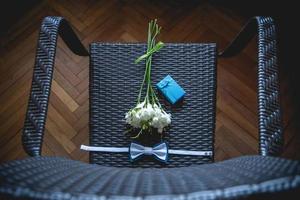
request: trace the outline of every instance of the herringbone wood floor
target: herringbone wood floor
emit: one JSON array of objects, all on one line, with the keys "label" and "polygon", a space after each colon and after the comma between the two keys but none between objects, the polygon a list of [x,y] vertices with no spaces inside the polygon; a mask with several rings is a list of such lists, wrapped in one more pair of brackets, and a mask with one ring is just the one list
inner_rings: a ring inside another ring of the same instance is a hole
[{"label": "herringbone wood floor", "polygon": [[[169,42],[217,42],[219,49],[224,48],[247,20],[226,10],[198,1],[190,1],[186,3],[182,1],[120,1],[66,0],[64,1],[45,1],[40,3],[29,12],[1,38],[0,81],[0,162],[25,157],[21,142],[21,134],[31,81],[36,45],[40,23],[43,17],[49,15],[57,15],[64,16],[71,23],[86,46],[92,41],[121,42],[142,42],[146,40],[146,29],[149,19],[157,18],[159,23],[163,28],[161,36],[162,41]],[[216,155],[215,160],[222,160],[245,154],[256,154],[258,144],[256,84],[256,44],[254,39],[246,50],[236,58],[228,59],[218,59],[218,87],[216,141],[215,145]],[[88,111],[89,107],[88,96],[88,87],[89,77],[88,58],[84,58],[73,55],[61,40],[59,40],[47,122],[43,148],[43,155],[57,155],[69,157],[78,160],[88,161],[88,153],[79,151],[80,144],[88,144]],[[292,109],[288,101],[288,86],[283,83],[282,91],[286,98],[283,102],[286,111],[284,117],[286,133],[286,149],[284,155],[290,158],[300,158],[297,150],[300,142],[294,139],[296,130],[292,118]]]}]

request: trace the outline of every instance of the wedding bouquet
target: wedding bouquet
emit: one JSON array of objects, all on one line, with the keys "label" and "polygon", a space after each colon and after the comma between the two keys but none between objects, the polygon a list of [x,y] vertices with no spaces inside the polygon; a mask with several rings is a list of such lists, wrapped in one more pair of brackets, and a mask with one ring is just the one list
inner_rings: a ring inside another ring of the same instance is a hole
[{"label": "wedding bouquet", "polygon": [[[149,24],[148,29],[147,50],[146,54],[143,55],[136,59],[135,63],[139,63],[141,61],[145,59],[145,69],[144,78],[140,87],[136,106],[128,111],[125,116],[126,123],[130,125],[135,129],[139,130],[138,134],[132,138],[137,138],[143,133],[152,133],[153,130],[157,130],[158,133],[162,134],[165,128],[170,125],[171,121],[171,115],[165,112],[162,107],[157,97],[151,84],[151,69],[152,55],[163,47],[164,43],[160,41],[156,44],[156,38],[160,32],[161,28],[157,24],[157,20],[152,20]],[[145,94],[142,99],[143,90]]]}]

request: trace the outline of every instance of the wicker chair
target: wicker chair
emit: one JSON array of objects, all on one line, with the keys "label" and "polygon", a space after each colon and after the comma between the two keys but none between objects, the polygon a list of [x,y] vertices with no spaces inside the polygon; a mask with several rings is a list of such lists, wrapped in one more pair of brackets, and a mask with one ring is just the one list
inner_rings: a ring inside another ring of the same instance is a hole
[{"label": "wicker chair", "polygon": [[[125,44],[91,43],[89,53],[81,43],[67,22],[62,17],[46,17],[43,21],[40,32],[31,91],[23,134],[23,148],[32,157],[23,160],[11,161],[0,166],[0,193],[4,197],[39,199],[185,199],[230,199],[245,198],[280,199],[300,192],[300,163],[273,156],[279,155],[282,149],[283,140],[280,109],[276,49],[275,27],[272,19],[268,17],[256,17],[250,20],[233,42],[219,56],[227,57],[235,55],[242,50],[258,29],[258,79],[259,155],[244,156],[213,164],[213,157],[173,155],[167,165],[146,157],[134,163],[129,162],[127,154],[117,153],[101,153],[91,152],[90,157],[90,164],[59,157],[51,157],[41,156],[41,151],[53,70],[58,33],[73,52],[81,56],[90,56],[90,144],[94,146],[124,146],[129,144],[130,139],[124,135],[124,124],[121,120],[124,114],[132,105],[143,70],[143,66],[136,66],[132,64],[135,58],[142,54],[146,48],[145,44]],[[166,138],[171,148],[188,148],[192,150],[206,150],[213,151],[215,121],[216,87],[216,44],[168,44],[152,58],[155,65],[153,77],[155,83],[169,73],[185,88],[187,95],[182,103],[174,107],[169,105],[162,97],[163,106],[173,115],[173,126],[168,132]],[[142,138],[141,141],[151,144],[155,142]]]}]

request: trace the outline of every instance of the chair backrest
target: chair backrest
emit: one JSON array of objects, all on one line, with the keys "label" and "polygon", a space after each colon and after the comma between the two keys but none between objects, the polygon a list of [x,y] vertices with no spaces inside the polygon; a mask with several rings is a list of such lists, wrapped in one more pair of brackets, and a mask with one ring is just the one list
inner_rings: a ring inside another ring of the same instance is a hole
[{"label": "chair backrest", "polygon": [[[181,103],[172,106],[159,94],[160,101],[167,112],[171,113],[172,117],[172,123],[170,128],[166,133],[164,140],[168,142],[170,148],[175,149],[206,151],[213,151],[213,138],[215,126],[216,82],[216,46],[213,42],[209,44],[166,44],[158,53],[153,56],[152,69],[152,83],[156,84],[166,76],[170,75],[186,90],[186,95]],[[126,133],[126,127],[124,117],[125,113],[131,108],[135,106],[139,89],[143,76],[145,68],[145,63],[134,64],[135,59],[146,51],[146,44],[124,44],[92,43],[90,46],[90,59],[91,57],[90,75],[90,145],[94,146],[117,147],[125,147],[129,145],[131,140],[130,135]],[[151,157],[145,157],[133,163],[129,162],[127,153],[107,153],[91,152],[90,157],[90,162],[108,166],[147,167],[174,167],[213,162],[213,156],[194,156],[170,155],[169,164],[162,164]],[[154,140],[149,137],[141,137],[140,142],[149,145],[159,142],[160,138]]]}]

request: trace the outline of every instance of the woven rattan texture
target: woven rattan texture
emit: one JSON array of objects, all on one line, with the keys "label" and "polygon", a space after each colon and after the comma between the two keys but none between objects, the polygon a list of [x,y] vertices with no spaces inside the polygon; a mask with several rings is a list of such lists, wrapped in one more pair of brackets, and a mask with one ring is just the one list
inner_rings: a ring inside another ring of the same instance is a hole
[{"label": "woven rattan texture", "polygon": [[279,155],[283,149],[283,135],[281,111],[279,99],[279,80],[278,69],[277,52],[276,29],[274,20],[270,17],[265,17],[259,16],[251,19],[248,22],[237,36],[225,50],[219,54],[222,57],[230,57],[235,55],[245,48],[249,41],[258,33],[258,107],[259,129],[259,139],[260,143],[259,148],[260,155]]},{"label": "woven rattan texture", "polygon": [[[162,168],[164,169],[150,168],[145,169],[137,168],[118,168],[93,165],[67,159],[55,157],[38,157],[17,161],[13,161],[0,166],[0,193],[13,194],[17,196],[29,196],[39,199],[147,199],[229,199],[261,193],[272,193],[286,190],[294,188],[299,188],[300,184],[300,166],[298,161],[291,161],[279,158],[263,156],[247,156],[216,163],[179,168]],[[154,197],[148,195],[167,195],[162,197],[158,196]]]},{"label": "woven rattan texture", "polygon": [[62,19],[61,17],[46,17],[43,21],[40,31],[36,54],[31,90],[24,126],[22,139],[23,141],[23,146],[26,152],[31,156],[40,155],[44,131],[44,129],[47,113],[48,103],[51,85],[51,81],[53,72],[54,59],[55,55],[56,43],[58,35],[58,31],[59,25]]},{"label": "woven rattan texture", "polygon": [[34,69],[31,88],[25,121],[24,124],[23,133],[22,137],[24,150],[31,156],[37,156],[41,154],[42,145],[48,105],[53,72],[58,35],[60,35],[68,47],[76,54],[82,56],[88,56],[89,54],[76,35],[66,20],[61,17],[51,16],[43,19],[39,34]]},{"label": "woven rattan texture", "polygon": [[259,122],[260,144],[260,153],[263,155],[278,155],[282,151],[283,141],[283,135],[281,113],[279,99],[279,81],[277,61],[277,53],[276,32],[274,22],[272,18],[268,17],[258,17],[256,18],[258,25],[258,90]]},{"label": "woven rattan texture", "polygon": [[[172,113],[172,122],[171,127],[166,133],[165,140],[169,143],[169,147],[173,149],[198,150],[206,150],[213,151],[213,137],[215,125],[216,81],[216,44],[167,44],[164,48],[153,56],[152,78],[153,84],[155,84],[169,74],[183,87],[186,92],[184,100],[175,106],[171,106],[164,98],[160,96],[160,101],[167,112]],[[131,108],[135,106],[139,89],[143,76],[145,66],[144,63],[134,64],[134,60],[139,56],[145,53],[146,49],[146,44],[112,44],[92,43],[90,47],[91,58],[90,83],[90,145],[95,146],[118,147],[128,146],[131,140],[130,135],[126,134],[126,128],[124,118],[125,113]],[[146,157],[134,163],[130,163],[126,153],[107,153],[91,152],[90,157],[90,162],[108,166],[147,167],[172,167],[185,166],[193,164],[201,164],[214,161],[212,157],[194,156],[170,155],[170,162],[166,165],[162,164],[152,158]],[[150,141],[144,138],[141,142],[147,145],[151,145],[159,141]]]}]

